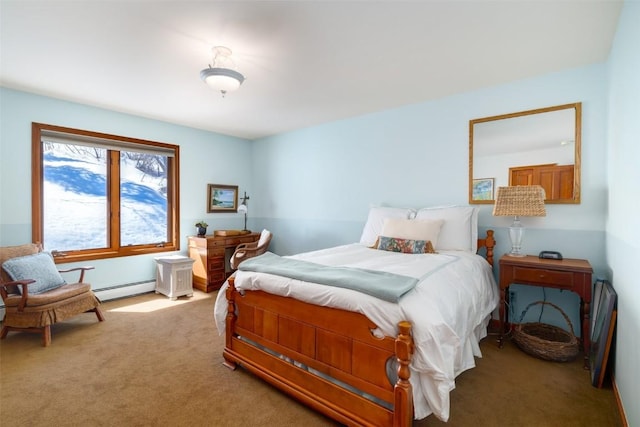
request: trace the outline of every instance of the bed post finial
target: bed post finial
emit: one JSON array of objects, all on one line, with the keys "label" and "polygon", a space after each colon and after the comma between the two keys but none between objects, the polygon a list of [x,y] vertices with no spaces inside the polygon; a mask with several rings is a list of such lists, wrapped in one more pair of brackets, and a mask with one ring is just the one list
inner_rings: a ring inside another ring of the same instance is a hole
[{"label": "bed post finial", "polygon": [[[225,325],[225,350],[232,348],[233,337],[237,315],[236,314],[235,300],[234,299],[235,295],[234,277],[230,277],[228,280],[228,286],[225,294],[228,302],[227,313]],[[224,359],[223,365],[234,371],[236,368],[236,363],[226,357],[226,350],[223,354]]]},{"label": "bed post finial", "polygon": [[494,258],[493,260],[494,254],[494,248],[496,243],[494,237],[493,238],[494,232],[493,230],[487,230],[487,236],[485,240],[486,252],[486,258],[490,265],[493,266],[494,264]]},{"label": "bed post finial", "polygon": [[402,321],[398,323],[399,332],[395,342],[395,351],[398,364],[398,379],[394,388],[394,414],[393,427],[408,427],[412,425],[413,419],[413,402],[412,387],[409,381],[410,373],[409,365],[414,349],[411,334],[411,323],[407,321]]}]

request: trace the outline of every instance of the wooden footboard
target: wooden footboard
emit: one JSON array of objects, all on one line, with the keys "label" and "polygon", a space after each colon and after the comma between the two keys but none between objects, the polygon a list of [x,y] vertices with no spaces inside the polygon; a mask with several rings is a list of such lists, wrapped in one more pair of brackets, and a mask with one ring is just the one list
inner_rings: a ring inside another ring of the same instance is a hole
[{"label": "wooden footboard", "polygon": [[[234,278],[230,277],[226,294],[228,306],[225,348],[223,354],[226,366],[234,370],[237,364],[284,391],[308,406],[346,425],[353,426],[379,426],[409,427],[413,421],[413,401],[409,366],[414,348],[411,332],[412,325],[405,321],[399,323],[397,337],[376,338],[372,332],[377,326],[362,314],[310,304],[297,300],[260,291],[246,291],[243,296],[234,288]],[[493,266],[494,231],[488,230],[486,238],[478,239],[478,248],[483,248],[488,262]],[[389,370],[397,372],[397,380],[390,381]]]},{"label": "wooden footboard", "polygon": [[[232,277],[226,294],[229,306],[226,324],[225,365],[233,369],[238,364],[299,400],[308,406],[346,425],[371,426],[411,426],[413,418],[413,403],[411,386],[409,382],[409,364],[413,351],[410,322],[400,322],[398,337],[376,338],[371,331],[377,327],[362,314],[313,305],[290,298],[278,296],[259,291],[248,291],[241,295],[234,286]],[[397,368],[398,381],[393,385],[387,377],[387,366],[390,362]]]}]

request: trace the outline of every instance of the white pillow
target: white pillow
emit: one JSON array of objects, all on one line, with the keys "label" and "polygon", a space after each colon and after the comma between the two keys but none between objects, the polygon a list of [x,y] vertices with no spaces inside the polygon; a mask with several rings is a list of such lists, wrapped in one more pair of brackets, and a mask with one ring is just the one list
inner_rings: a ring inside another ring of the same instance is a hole
[{"label": "white pillow", "polygon": [[265,229],[263,229],[260,236],[257,246],[262,246],[268,239],[271,235],[271,233],[269,230]]},{"label": "white pillow", "polygon": [[385,218],[396,218],[409,219],[414,211],[408,208],[378,207],[372,207],[369,211],[368,218],[363,230],[360,241],[360,243],[371,246],[375,243],[379,235],[381,234]]},{"label": "white pillow", "polygon": [[390,218],[385,218],[381,236],[403,239],[430,241],[435,249],[444,220],[440,219],[432,220],[406,219]]},{"label": "white pillow", "polygon": [[450,207],[424,208],[418,211],[415,218],[418,219],[442,219],[445,221],[441,228],[438,240],[438,244],[434,246],[436,250],[462,250],[474,253],[477,251],[477,245],[478,233],[477,228],[478,208],[470,206],[454,206]]}]

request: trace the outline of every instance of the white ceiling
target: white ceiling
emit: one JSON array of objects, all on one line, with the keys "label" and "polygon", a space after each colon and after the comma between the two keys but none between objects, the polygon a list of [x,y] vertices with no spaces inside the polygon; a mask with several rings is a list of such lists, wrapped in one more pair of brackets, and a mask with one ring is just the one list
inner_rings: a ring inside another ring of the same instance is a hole
[{"label": "white ceiling", "polygon": [[[551,72],[605,61],[608,57],[622,2],[613,0],[395,1],[194,1],[0,0],[0,82],[3,86],[230,135],[253,139],[340,119],[424,101]],[[222,97],[200,80],[199,72],[211,62],[211,47],[222,44],[232,49],[237,68],[247,79],[239,90]]]}]

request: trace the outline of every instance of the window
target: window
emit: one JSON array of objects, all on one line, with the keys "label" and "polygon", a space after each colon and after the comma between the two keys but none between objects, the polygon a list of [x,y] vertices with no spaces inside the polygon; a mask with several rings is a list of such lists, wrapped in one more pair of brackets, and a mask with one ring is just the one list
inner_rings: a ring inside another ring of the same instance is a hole
[{"label": "window", "polygon": [[179,146],[44,124],[32,123],[33,182],[32,187],[32,229],[34,242],[39,242],[59,260],[75,261],[179,250]]}]

